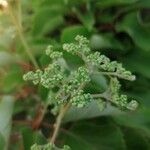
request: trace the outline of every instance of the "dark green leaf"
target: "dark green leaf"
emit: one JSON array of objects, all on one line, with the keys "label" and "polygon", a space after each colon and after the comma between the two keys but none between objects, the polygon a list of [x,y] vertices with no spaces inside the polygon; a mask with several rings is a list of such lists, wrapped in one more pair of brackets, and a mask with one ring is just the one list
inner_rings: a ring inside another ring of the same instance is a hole
[{"label": "dark green leaf", "polygon": [[113,7],[111,6],[125,5],[132,4],[138,1],[139,0],[102,0],[98,2],[97,1],[97,6],[102,8]]},{"label": "dark green leaf", "polygon": [[149,150],[150,148],[150,135],[145,131],[141,129],[137,128],[130,128],[126,127],[124,128],[123,129],[124,137],[127,147],[128,150],[135,150],[133,149],[140,150]]},{"label": "dark green leaf", "polygon": [[101,150],[99,149],[106,150],[125,150],[125,145],[121,131],[118,127],[113,124],[107,124],[103,125],[99,122],[100,123],[96,124],[89,122],[83,122],[75,124],[69,131],[64,131],[64,134],[63,139],[65,139],[65,144],[69,145],[72,149],[73,150]]},{"label": "dark green leaf", "polygon": [[137,14],[135,13],[130,13],[132,14],[128,14],[123,20],[123,21],[117,24],[116,28],[119,32],[122,31],[123,31],[129,34],[137,46],[142,49],[146,51],[150,51],[149,45],[150,39],[150,30],[148,28],[144,27],[141,25],[140,24],[137,19]]}]

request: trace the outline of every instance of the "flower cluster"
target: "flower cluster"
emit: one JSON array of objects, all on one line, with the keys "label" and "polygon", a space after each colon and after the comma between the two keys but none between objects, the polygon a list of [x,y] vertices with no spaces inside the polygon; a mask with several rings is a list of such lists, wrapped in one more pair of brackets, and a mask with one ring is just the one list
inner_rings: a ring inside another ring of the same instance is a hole
[{"label": "flower cluster", "polygon": [[123,67],[121,63],[117,63],[116,61],[110,61],[110,59],[104,55],[100,55],[102,54],[99,52],[94,52],[93,54],[88,45],[89,43],[89,42],[85,37],[81,36],[76,36],[75,41],[76,39],[77,43],[75,42],[76,43],[65,44],[63,45],[63,49],[70,53],[75,54],[76,54],[81,57],[85,62],[85,63],[89,65],[89,68],[94,67],[96,68],[94,69],[98,69],[99,72],[108,72],[104,75],[109,75],[128,80],[132,80],[131,81],[135,80],[135,76],[129,71],[128,71]]},{"label": "flower cluster", "polygon": [[58,51],[54,50],[53,46],[48,46],[46,50],[46,54],[52,59],[52,63],[48,67],[44,69],[44,71],[40,70],[34,71],[36,72],[31,71],[24,75],[24,80],[29,80],[36,84],[40,84],[46,88],[51,89],[57,87],[54,93],[50,94],[50,98],[51,104],[53,103],[58,109],[58,106],[64,104],[69,103],[74,106],[79,107],[84,107],[94,99],[91,93],[85,93],[84,89],[87,83],[91,82],[91,74],[99,73],[105,76],[109,76],[108,80],[111,82],[107,90],[107,96],[100,97],[104,94],[98,94],[101,96],[96,98],[96,100],[100,98],[99,104],[103,109],[107,102],[113,103],[120,108],[125,108],[133,110],[138,106],[137,102],[133,100],[129,102],[126,95],[120,95],[119,93],[121,85],[118,80],[118,78],[129,80],[135,80],[135,76],[131,74],[132,73],[121,66],[123,65],[115,61],[112,61],[107,57],[99,52],[92,52],[89,46],[89,41],[84,37],[79,35],[75,37],[75,42],[63,44],[62,49],[74,55],[81,57],[85,63],[85,65],[81,66],[74,71],[66,70],[67,68],[64,69],[60,63],[58,58],[63,57],[63,53]]},{"label": "flower cluster", "polygon": [[110,59],[109,58],[105,56],[100,54],[99,52],[95,52],[95,53],[88,55],[86,61],[87,59],[87,62],[95,67],[97,67],[102,73],[102,71],[106,71],[107,72],[106,75],[110,75],[115,76],[119,78],[122,78],[127,80],[131,80],[131,81],[135,80],[135,76],[133,75],[132,74],[129,70],[128,72],[125,68],[123,68],[122,64],[118,63],[115,61],[110,61]]},{"label": "flower cluster", "polygon": [[50,64],[47,68],[46,67],[44,71],[38,70],[34,72],[32,71],[29,72],[23,76],[24,80],[29,80],[33,82],[34,84],[38,84],[39,83],[46,88],[52,88],[59,85],[59,84],[63,79],[63,71],[62,73],[61,68],[57,63],[54,63]]},{"label": "flower cluster", "polygon": [[[51,112],[56,115],[62,108],[67,108],[73,106],[80,108],[87,106],[91,102],[95,100],[100,110],[102,111],[107,107],[107,103],[115,105],[121,109],[125,109],[134,110],[138,107],[138,103],[134,100],[128,101],[127,95],[120,94],[120,90],[121,86],[118,80],[120,78],[133,81],[135,80],[135,76],[131,74],[132,73],[121,66],[123,65],[115,61],[112,61],[107,57],[99,52],[92,52],[89,46],[89,41],[84,37],[79,35],[75,37],[75,42],[71,43],[63,44],[62,49],[74,55],[78,56],[84,61],[84,65],[80,66],[80,67],[73,71],[63,67],[60,62],[63,56],[63,52],[55,51],[53,46],[48,46],[46,50],[46,55],[50,57],[52,63],[51,63],[43,70],[39,70],[29,72],[23,76],[24,80],[29,80],[36,84],[40,84],[45,87],[49,89],[48,105],[52,105],[54,106]],[[89,93],[85,93],[85,88],[87,83],[91,82],[92,79],[91,76],[96,73],[103,75],[107,77],[109,84],[108,88],[103,93],[93,94]],[[34,144],[31,148],[31,150],[70,150],[70,147],[64,146],[62,149],[58,148],[53,144],[50,143],[45,145],[41,145]]]},{"label": "flower cluster", "polygon": [[[87,94],[81,89],[83,89],[85,84],[89,82],[90,82],[90,77],[88,71],[85,67],[79,67],[77,70],[72,72],[70,76],[70,80],[69,78],[63,86],[62,84],[62,87],[57,96],[55,97],[56,101],[58,101],[59,105],[61,103],[68,102],[68,99],[66,98],[70,97],[70,103],[74,106],[79,107],[83,107],[87,105],[85,104],[88,104],[91,100],[92,99],[90,94],[88,92]],[[68,95],[63,98],[62,99],[62,95],[65,95],[63,94]]]},{"label": "flower cluster", "polygon": [[119,93],[121,85],[120,84],[118,80],[116,79],[118,78],[111,78],[110,85],[110,90],[108,94],[109,95],[111,96],[109,97],[108,97],[110,101],[117,105],[119,108],[126,108],[130,110],[134,110],[138,107],[138,103],[134,100],[131,100],[128,104],[128,99],[126,95],[121,94],[121,96]]},{"label": "flower cluster", "polygon": [[80,108],[85,106],[92,101],[93,98],[92,98],[91,94],[88,93],[86,94],[85,95],[83,90],[79,90],[77,91],[73,91],[72,94],[70,101],[72,104],[72,105],[77,107]]},{"label": "flower cluster", "polygon": [[69,43],[67,43],[63,44],[63,50],[67,51],[68,52],[74,54],[78,54],[76,55],[80,54],[81,50],[84,55],[89,54],[91,50],[90,51],[89,45],[88,47],[89,42],[85,37],[77,35],[75,38],[76,42],[74,43],[67,44]]},{"label": "flower cluster", "polygon": [[32,145],[31,150],[71,150],[71,148],[69,146],[65,145],[64,144],[63,148],[59,148],[54,145],[55,144],[47,143],[49,144],[42,145],[38,145],[36,144]]},{"label": "flower cluster", "polygon": [[82,48],[83,45],[85,45],[89,44],[89,40],[87,40],[87,38],[83,36],[79,35],[78,34],[75,38],[75,39],[79,44]]},{"label": "flower cluster", "polygon": [[72,78],[70,82],[73,84],[80,86],[82,84],[90,81],[90,79],[88,71],[85,67],[79,67],[78,70],[72,73],[73,78]]},{"label": "flower cluster", "polygon": [[53,46],[51,45],[49,45],[46,50],[46,55],[47,55],[52,59],[57,59],[61,57],[62,57],[63,53],[62,52],[54,51]]},{"label": "flower cluster", "polygon": [[100,98],[97,99],[97,104],[100,111],[103,111],[106,107],[106,103],[107,105],[106,101],[105,101]]},{"label": "flower cluster", "polygon": [[40,79],[43,73],[42,71],[38,69],[39,70],[34,71],[36,72],[31,71],[24,75],[23,78],[25,81],[29,80],[33,81],[33,82],[35,85],[39,83],[40,81]]}]

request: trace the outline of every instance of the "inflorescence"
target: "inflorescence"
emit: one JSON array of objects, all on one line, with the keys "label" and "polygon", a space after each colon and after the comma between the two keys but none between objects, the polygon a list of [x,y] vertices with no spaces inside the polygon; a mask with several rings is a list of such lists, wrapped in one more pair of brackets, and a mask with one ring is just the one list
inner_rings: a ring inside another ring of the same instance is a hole
[{"label": "inflorescence", "polygon": [[[48,104],[54,106],[52,110],[51,110],[53,114],[57,114],[60,110],[61,106],[67,106],[69,103],[69,106],[74,106],[80,108],[87,106],[90,102],[95,101],[98,105],[101,111],[105,109],[108,103],[113,105],[121,109],[135,110],[138,106],[137,101],[133,100],[128,101],[127,95],[120,94],[121,85],[118,79],[123,79],[132,81],[135,80],[135,76],[131,72],[126,70],[121,64],[116,61],[112,61],[107,57],[99,52],[92,52],[89,46],[89,41],[85,37],[77,35],[75,38],[75,42],[71,43],[67,43],[63,44],[62,49],[67,52],[73,54],[71,55],[76,55],[82,59],[85,65],[81,65],[78,69],[74,70],[69,69],[60,63],[60,59],[66,60],[63,57],[63,52],[55,50],[53,46],[48,46],[46,50],[46,54],[50,59],[51,63],[43,70],[30,71],[23,76],[23,79],[27,81],[27,80],[32,81],[35,85],[39,84],[48,89],[49,89]],[[104,75],[108,80],[109,84],[106,90],[102,93],[95,94],[89,93],[85,93],[85,86],[92,81],[91,76],[95,74]],[[70,150],[70,146],[65,146],[62,148],[58,148],[53,144],[49,143],[45,145],[40,145],[34,144],[31,148],[31,150]]]},{"label": "inflorescence", "polygon": [[[96,100],[100,105],[101,103],[104,107],[106,103],[110,103],[120,108],[120,109],[124,109],[135,110],[139,104],[134,100],[129,101],[126,95],[120,94],[120,90],[121,86],[118,79],[123,79],[132,81],[135,80],[135,76],[129,71],[123,68],[122,64],[115,61],[112,61],[107,57],[99,52],[92,52],[89,46],[89,41],[85,37],[77,35],[75,38],[75,42],[63,44],[62,49],[67,52],[80,57],[84,61],[84,65],[81,66],[74,71],[66,70],[70,73],[66,74],[65,70],[59,62],[59,58],[63,58],[63,52],[58,51],[54,50],[53,46],[50,45],[46,50],[46,55],[51,58],[51,63],[43,70],[38,70],[29,72],[23,76],[24,80],[29,80],[36,84],[40,84],[51,91],[55,88],[55,92],[51,92],[50,97],[51,103],[52,103],[58,106],[64,104],[69,103],[73,106],[79,107],[83,107],[90,103],[91,101]],[[85,93],[84,89],[87,83],[91,81],[91,74],[100,74],[108,77],[109,83],[110,83],[108,89],[104,93],[96,94],[96,96],[90,93]]]},{"label": "inflorescence", "polygon": [[47,143],[49,144],[42,145],[38,145],[36,144],[32,145],[31,150],[71,150],[69,146],[65,145],[64,144],[63,148],[59,148],[54,145],[55,144]]}]

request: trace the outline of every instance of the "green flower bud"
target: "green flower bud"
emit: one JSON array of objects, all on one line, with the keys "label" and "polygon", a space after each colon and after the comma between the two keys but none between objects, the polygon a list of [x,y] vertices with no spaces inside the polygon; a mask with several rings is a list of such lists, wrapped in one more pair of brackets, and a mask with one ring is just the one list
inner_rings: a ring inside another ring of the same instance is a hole
[{"label": "green flower bud", "polygon": [[23,79],[26,81],[29,80],[33,80],[34,78],[34,72],[32,71],[29,72],[23,75]]},{"label": "green flower bud", "polygon": [[31,150],[71,150],[71,148],[69,146],[65,145],[64,144],[63,148],[59,148],[54,145],[54,144],[49,143],[44,145],[40,145],[34,144],[31,148]]},{"label": "green flower bud", "polygon": [[79,42],[80,45],[85,45],[89,44],[89,40],[85,37],[80,35],[77,35],[75,38],[75,40]]},{"label": "green flower bud", "polygon": [[97,102],[99,110],[102,111],[106,108],[106,101],[103,100],[99,98],[98,100],[97,98]]},{"label": "green flower bud", "polygon": [[100,64],[99,57],[100,59],[100,53],[98,52],[96,52],[87,56],[87,62],[91,64],[92,65],[99,66]]},{"label": "green flower bud", "polygon": [[37,70],[35,73],[32,71],[28,72],[27,74],[23,75],[23,78],[26,82],[28,80],[32,81],[35,85],[39,83],[40,81],[40,79],[43,73],[41,70]]},{"label": "green flower bud", "polygon": [[47,55],[52,59],[56,59],[62,57],[63,53],[62,52],[54,51],[53,46],[49,45],[46,50],[46,55]]},{"label": "green flower bud", "polygon": [[46,50],[45,53],[46,51],[46,55],[49,55],[47,56],[51,55],[52,51],[53,53],[53,46],[51,45],[49,45]]},{"label": "green flower bud", "polygon": [[64,50],[70,53],[75,54],[79,51],[79,46],[73,43],[69,44],[63,44],[63,50]]},{"label": "green flower bud", "polygon": [[69,93],[72,89],[72,86],[70,85],[64,84],[66,85],[63,85],[62,89],[65,93]]},{"label": "green flower bud", "polygon": [[138,105],[139,105],[137,101],[133,100],[131,101],[127,104],[127,109],[132,110],[133,111],[137,109]]},{"label": "green flower bud", "polygon": [[61,150],[71,150],[71,149],[68,145],[64,145],[63,149]]},{"label": "green flower bud", "polygon": [[84,107],[85,106],[90,102],[92,101],[92,97],[89,93],[87,94],[81,94],[80,92],[75,96],[70,100],[70,101],[72,105],[77,107],[80,108]]},{"label": "green flower bud", "polygon": [[122,107],[122,108],[127,106],[127,96],[125,95],[121,95],[119,101],[119,106]]},{"label": "green flower bud", "polygon": [[118,93],[121,87],[121,86],[117,78],[111,78],[110,85],[110,89],[112,94]]},{"label": "green flower bud", "polygon": [[87,69],[83,67],[79,67],[77,71],[76,71],[72,74],[73,78],[71,81],[72,84],[76,84],[79,85],[85,83],[90,82],[90,79],[89,74]]}]

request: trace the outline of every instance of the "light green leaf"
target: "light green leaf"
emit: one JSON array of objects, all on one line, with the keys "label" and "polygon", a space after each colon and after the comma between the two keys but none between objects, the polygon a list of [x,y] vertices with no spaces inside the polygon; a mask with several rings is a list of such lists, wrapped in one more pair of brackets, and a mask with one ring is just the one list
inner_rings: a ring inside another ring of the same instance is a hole
[{"label": "light green leaf", "polygon": [[70,109],[65,116],[64,121],[65,122],[75,121],[89,118],[93,118],[101,116],[105,116],[119,114],[121,113],[121,111],[114,107],[109,105],[107,107],[104,111],[100,111],[99,108],[98,103],[97,105],[96,101],[94,101],[87,106],[83,108],[81,108],[71,107]]},{"label": "light green leaf", "polygon": [[[93,86],[94,92],[92,89],[91,91],[95,93],[96,92],[101,92],[99,91],[104,92],[104,90],[106,90],[108,86],[106,78],[102,75],[100,74],[96,74],[91,76],[92,82],[91,88],[93,84]],[[98,91],[96,91],[97,88]]]},{"label": "light green leaf", "polygon": [[122,51],[123,47],[120,42],[116,40],[115,37],[114,38],[112,34],[94,34],[91,38],[90,43],[91,41],[91,47],[95,49],[109,48],[110,49],[121,49]]}]

